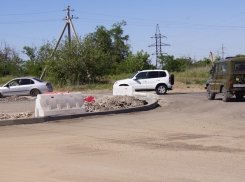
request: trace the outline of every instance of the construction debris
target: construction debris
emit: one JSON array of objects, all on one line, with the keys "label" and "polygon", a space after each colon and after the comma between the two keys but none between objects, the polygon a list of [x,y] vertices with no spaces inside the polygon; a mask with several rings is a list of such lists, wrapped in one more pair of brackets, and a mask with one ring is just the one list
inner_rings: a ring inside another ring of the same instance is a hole
[{"label": "construction debris", "polygon": [[30,118],[35,117],[35,113],[33,112],[23,112],[21,113],[8,114],[6,113],[0,113],[0,120],[14,119],[25,118]]},{"label": "construction debris", "polygon": [[[125,109],[130,108],[143,106],[147,104],[148,103],[144,100],[140,100],[130,96],[116,96],[112,97],[101,97],[95,98],[93,102],[91,102],[91,99],[86,99],[85,97],[85,102],[84,102],[86,110],[86,112],[95,112],[112,110]],[[0,113],[0,120],[14,119],[25,118],[31,118],[35,117],[35,115],[34,111],[28,111],[30,112],[12,113]],[[0,103],[12,102],[23,101],[30,101],[34,99],[29,99],[25,97],[13,96],[12,97],[0,98]],[[87,98],[92,98],[92,96],[91,96]]]},{"label": "construction debris", "polygon": [[85,104],[86,112],[95,112],[111,110],[125,109],[130,108],[142,106],[147,104],[148,103],[144,100],[135,99],[134,97],[128,96],[115,96],[113,97],[103,97],[95,99],[95,102],[86,102],[85,100]]}]

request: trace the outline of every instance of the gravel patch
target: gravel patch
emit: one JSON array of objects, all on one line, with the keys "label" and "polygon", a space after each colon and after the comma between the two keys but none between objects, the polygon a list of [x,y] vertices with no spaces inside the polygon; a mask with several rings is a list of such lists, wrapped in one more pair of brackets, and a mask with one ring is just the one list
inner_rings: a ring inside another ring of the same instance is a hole
[{"label": "gravel patch", "polygon": [[0,103],[12,102],[21,101],[29,101],[33,100],[26,97],[16,96],[12,96],[10,97],[0,98]]},{"label": "gravel patch", "polygon": [[135,99],[134,97],[126,96],[116,96],[112,97],[103,97],[95,99],[95,102],[87,102],[85,101],[86,112],[95,112],[111,110],[125,109],[130,108],[142,106],[147,104],[147,102],[143,100]]},{"label": "gravel patch", "polygon": [[35,117],[35,113],[30,111],[30,112],[15,113],[13,114],[0,113],[0,120],[14,119],[25,118],[31,118]]},{"label": "gravel patch", "polygon": [[[116,96],[112,97],[99,97],[94,99],[94,102],[89,102],[85,101],[84,104],[85,104],[86,112],[95,112],[112,110],[125,109],[130,108],[143,106],[147,104],[147,102],[143,100],[135,99],[134,97],[128,96]],[[16,113],[11,114],[5,113],[0,113],[0,120],[14,119],[25,118],[31,118],[35,117],[35,115],[34,111],[30,111],[26,112]],[[15,96],[12,97],[0,98],[0,103],[14,102],[29,101],[33,101],[33,99],[29,99],[25,97]]]}]

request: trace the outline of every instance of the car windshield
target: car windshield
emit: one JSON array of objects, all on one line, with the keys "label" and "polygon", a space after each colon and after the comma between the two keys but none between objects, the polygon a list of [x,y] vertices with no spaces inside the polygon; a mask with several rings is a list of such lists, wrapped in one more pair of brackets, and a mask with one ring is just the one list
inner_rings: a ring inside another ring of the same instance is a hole
[{"label": "car windshield", "polygon": [[130,78],[132,79],[138,72],[137,70],[137,72],[133,74]]},{"label": "car windshield", "polygon": [[245,62],[236,62],[235,65],[235,71],[238,72],[245,71]]}]

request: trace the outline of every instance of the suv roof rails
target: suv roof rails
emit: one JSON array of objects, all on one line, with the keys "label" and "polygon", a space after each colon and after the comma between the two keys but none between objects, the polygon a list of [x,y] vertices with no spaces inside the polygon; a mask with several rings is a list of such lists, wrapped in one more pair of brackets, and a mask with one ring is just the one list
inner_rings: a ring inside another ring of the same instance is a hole
[{"label": "suv roof rails", "polygon": [[238,57],[232,56],[230,57],[226,57],[225,59],[235,58],[239,58]]}]

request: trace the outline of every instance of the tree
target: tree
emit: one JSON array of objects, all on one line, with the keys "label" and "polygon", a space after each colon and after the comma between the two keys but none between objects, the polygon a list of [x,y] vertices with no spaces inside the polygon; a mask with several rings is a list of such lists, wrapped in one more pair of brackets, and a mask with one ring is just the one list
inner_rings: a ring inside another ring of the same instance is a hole
[{"label": "tree", "polygon": [[159,56],[160,61],[159,62],[159,63],[163,70],[164,69],[165,69],[171,72],[177,71],[177,72],[186,70],[186,69],[191,67],[193,63],[192,62],[191,58],[190,57],[186,57],[176,58],[175,60],[174,56],[170,55],[163,55]]},{"label": "tree", "polygon": [[48,41],[48,43],[46,43],[40,47],[39,48],[35,46],[30,47],[28,46],[24,46],[22,52],[28,56],[29,58],[29,60],[25,61],[22,67],[23,70],[25,75],[34,76],[39,77],[42,73],[43,68],[44,68],[46,63],[50,56],[51,50],[52,52],[51,45]]},{"label": "tree", "polygon": [[10,75],[20,75],[20,66],[23,62],[23,60],[19,57],[19,53],[13,48],[11,48],[8,44],[4,42],[5,43],[1,43],[0,48],[0,74],[1,76]]},{"label": "tree", "polygon": [[186,68],[184,68],[185,63],[185,59],[177,58],[176,60],[173,55],[162,55],[158,58],[160,59],[159,63],[163,70],[164,69],[165,69],[171,72],[178,71],[182,71]]},{"label": "tree", "polygon": [[237,54],[236,57],[245,57],[245,55],[241,54]]},{"label": "tree", "polygon": [[66,39],[61,41],[56,51],[53,55],[53,57],[49,57],[49,58],[46,64],[47,66],[47,76],[51,77],[52,82],[62,84],[60,85],[69,84],[79,84],[82,79],[87,76],[86,70],[82,61],[81,55],[81,47],[77,45],[77,43],[74,37],[72,38],[71,43],[68,39],[68,37],[66,37]]},{"label": "tree", "polygon": [[127,58],[119,63],[118,65],[115,73],[117,74],[124,73],[131,73],[139,70],[148,69],[152,68],[152,66],[149,59],[150,55],[142,50],[140,51],[139,51],[134,55],[131,51],[129,54]]},{"label": "tree", "polygon": [[112,48],[113,54],[113,61],[115,61],[119,63],[120,61],[125,60],[129,53],[129,47],[124,43],[129,39],[129,35],[127,35],[123,36],[124,30],[123,31],[122,27],[127,25],[126,21],[123,20],[122,22],[113,24],[112,27],[113,28],[109,31],[113,42],[113,50]]}]

